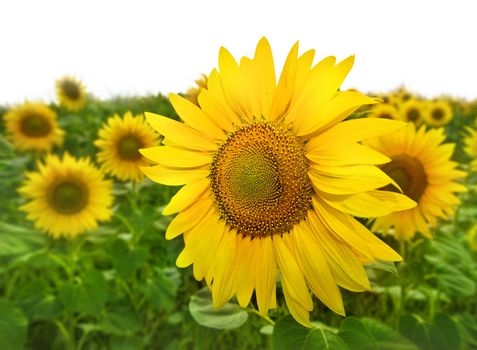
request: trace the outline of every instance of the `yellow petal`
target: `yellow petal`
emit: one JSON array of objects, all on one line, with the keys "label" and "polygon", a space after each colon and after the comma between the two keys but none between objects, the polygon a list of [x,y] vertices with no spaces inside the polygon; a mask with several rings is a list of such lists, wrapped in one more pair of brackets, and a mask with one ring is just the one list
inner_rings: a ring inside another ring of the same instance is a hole
[{"label": "yellow petal", "polygon": [[207,152],[198,152],[167,146],[158,146],[149,148],[141,149],[139,151],[142,155],[158,164],[168,167],[190,168],[208,165],[211,161],[211,154]]},{"label": "yellow petal", "polygon": [[260,313],[265,315],[272,306],[273,306],[275,298],[276,278],[277,273],[275,256],[273,248],[272,237],[266,237],[264,238],[258,239],[260,247],[256,252],[255,263],[254,269],[255,269],[254,278],[255,276],[256,295],[258,308]]},{"label": "yellow petal", "polygon": [[318,164],[326,166],[339,166],[365,164],[383,164],[389,162],[391,159],[377,151],[357,143],[344,143],[341,145],[334,145],[314,143],[312,147],[308,145],[307,148],[307,158]]},{"label": "yellow petal", "polygon": [[189,126],[166,117],[148,112],[145,112],[145,116],[148,122],[152,127],[166,138],[171,140],[173,143],[192,150],[207,151],[216,151],[218,147],[218,144],[204,134]]},{"label": "yellow petal", "polygon": [[167,228],[165,237],[169,240],[174,238],[195,226],[215,204],[209,196],[205,195],[199,200],[195,203],[183,211],[178,214],[170,223]]},{"label": "yellow petal", "polygon": [[173,169],[164,167],[160,165],[154,165],[156,166],[144,167],[140,167],[141,171],[150,179],[155,182],[171,186],[177,186],[186,184],[197,180],[204,179],[208,176],[210,172],[209,169]]},{"label": "yellow petal", "polygon": [[327,261],[323,255],[320,243],[315,240],[311,232],[311,227],[307,224],[302,225],[296,225],[290,234],[295,243],[296,251],[296,258],[309,286],[315,295],[327,306],[332,310],[337,313],[344,316],[345,314],[342,298],[338,287],[329,269]]},{"label": "yellow petal", "polygon": [[387,215],[393,212],[410,209],[416,206],[416,202],[403,194],[386,191],[373,190],[366,192],[343,196],[329,195],[323,195],[323,200],[331,206],[343,212],[359,217],[377,217]]},{"label": "yellow petal", "polygon": [[172,197],[170,201],[164,209],[162,213],[164,215],[170,215],[178,212],[183,210],[194,203],[210,186],[210,181],[207,179],[200,179],[195,181],[191,182],[184,186]]},{"label": "yellow petal", "polygon": [[236,270],[234,269],[236,254],[236,234],[226,229],[216,253],[213,265],[213,272],[209,271],[213,276],[212,289],[212,299],[214,307],[218,308],[223,306],[231,298],[235,291],[235,280],[233,272]]},{"label": "yellow petal", "polygon": [[224,140],[226,137],[224,132],[214,121],[211,117],[189,100],[176,94],[170,94],[169,97],[171,103],[176,111],[184,122],[191,127],[216,140]]}]

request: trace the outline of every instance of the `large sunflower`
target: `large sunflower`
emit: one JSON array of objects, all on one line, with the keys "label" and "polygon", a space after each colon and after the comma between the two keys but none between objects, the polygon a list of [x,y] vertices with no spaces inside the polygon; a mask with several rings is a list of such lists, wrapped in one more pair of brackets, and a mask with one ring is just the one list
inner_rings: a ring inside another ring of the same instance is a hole
[{"label": "large sunflower", "polygon": [[141,148],[153,147],[158,145],[158,134],[149,126],[141,115],[133,116],[130,112],[126,112],[123,118],[117,115],[110,117],[105,124],[99,131],[99,139],[95,141],[95,144],[100,150],[97,155],[97,159],[101,163],[103,169],[123,181],[142,181],[143,175],[138,166],[143,166],[151,164],[137,151]]},{"label": "large sunflower", "polygon": [[86,90],[81,81],[69,76],[66,76],[61,78],[56,81],[56,89],[57,97],[60,103],[60,105],[64,106],[67,110],[74,112],[79,110],[83,108],[87,101],[87,94]]},{"label": "large sunflower", "polygon": [[[391,158],[391,162],[380,166],[384,172],[394,179],[404,193],[419,204],[414,208],[392,213],[386,216],[377,218],[374,222],[373,229],[384,233],[389,233],[390,228],[394,227],[394,236],[400,240],[411,240],[417,231],[429,238],[431,237],[429,227],[435,226],[438,218],[447,219],[453,214],[455,206],[460,203],[454,192],[466,191],[465,187],[455,181],[465,176],[464,172],[456,169],[458,164],[450,159],[452,155],[455,145],[450,143],[444,144],[445,136],[443,129],[433,129],[426,131],[425,125],[416,130],[414,124],[409,124],[407,127],[381,137],[366,140],[365,144]],[[389,185],[384,189],[399,191],[395,186]]]},{"label": "large sunflower", "polygon": [[239,65],[224,47],[219,52],[219,71],[213,70],[209,76],[207,89],[202,90],[198,98],[200,107],[174,93],[169,97],[182,122],[146,112],[146,118],[165,138],[162,146],[141,150],[144,155],[160,165],[141,168],[154,181],[168,185],[184,185],[165,208],[164,216],[178,213],[167,228],[166,239],[172,239],[183,233],[185,246],[177,260],[177,266],[184,267],[192,264],[195,279],[204,279],[211,289],[213,302],[216,307],[223,305],[235,294],[241,307],[248,305],[254,290],[259,311],[264,314],[276,305],[275,286],[278,271],[286,302],[292,315],[302,324],[309,325],[309,313],[313,307],[309,289],[336,313],[345,314],[338,285],[353,291],[369,290],[370,286],[363,264],[377,260],[396,261],[402,258],[351,216],[366,216],[381,215],[411,207],[416,204],[403,195],[375,190],[390,183],[390,179],[374,165],[388,162],[388,158],[360,144],[361,140],[401,128],[402,122],[371,118],[341,122],[358,107],[377,101],[360,93],[349,91],[340,92],[339,87],[353,65],[354,56],[335,65],[335,57],[328,57],[312,67],[314,50],[298,56],[298,43],[291,49],[277,85],[271,50],[267,40],[262,38],[257,46],[254,59],[243,57]]},{"label": "large sunflower", "polygon": [[426,123],[431,126],[443,126],[449,123],[453,116],[452,108],[448,102],[443,100],[439,100],[437,101],[433,101],[428,103],[427,109],[425,113],[423,114],[423,118]]},{"label": "large sunflower", "polygon": [[4,119],[6,123],[6,130],[15,148],[21,151],[33,150],[38,151],[50,151],[54,145],[62,145],[64,134],[63,130],[58,127],[56,113],[43,103],[30,102],[26,102],[13,108],[4,115]]},{"label": "large sunflower", "polygon": [[110,181],[104,180],[102,173],[92,165],[88,158],[75,159],[66,152],[61,159],[51,154],[47,155],[43,163],[38,163],[38,172],[30,172],[26,174],[27,179],[19,192],[30,201],[20,208],[28,214],[27,218],[35,222],[35,227],[47,232],[54,238],[64,237],[73,238],[88,229],[96,228],[98,220],[104,221],[110,219],[113,199],[111,192],[112,185]]}]

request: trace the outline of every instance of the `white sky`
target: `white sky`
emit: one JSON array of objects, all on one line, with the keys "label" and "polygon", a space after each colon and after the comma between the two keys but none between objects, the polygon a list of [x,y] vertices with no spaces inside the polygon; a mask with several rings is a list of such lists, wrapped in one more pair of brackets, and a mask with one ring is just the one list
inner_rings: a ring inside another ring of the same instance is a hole
[{"label": "white sky", "polygon": [[133,95],[160,92],[184,92],[202,72],[207,73],[216,66],[219,47],[224,45],[237,59],[244,55],[251,56],[260,37],[266,36],[271,44],[279,71],[288,51],[296,40],[300,41],[301,52],[312,48],[316,49],[318,60],[331,54],[342,60],[350,54],[356,54],[355,65],[343,86],[375,91],[386,91],[403,84],[412,90],[431,97],[445,92],[455,96],[477,98],[477,48],[476,1],[380,0],[318,1],[202,0],[134,1],[0,0],[0,104],[21,102],[25,99],[54,99],[54,80],[65,74],[73,75],[82,80],[90,92],[99,97],[106,98],[120,94]]}]

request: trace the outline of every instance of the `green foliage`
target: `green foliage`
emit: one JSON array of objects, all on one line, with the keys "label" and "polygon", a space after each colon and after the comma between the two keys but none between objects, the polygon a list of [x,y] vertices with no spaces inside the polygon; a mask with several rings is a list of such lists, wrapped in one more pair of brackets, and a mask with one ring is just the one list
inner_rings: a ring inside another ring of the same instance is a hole
[{"label": "green foliage", "polygon": [[27,335],[27,330],[28,320],[24,313],[9,300],[0,299],[0,348],[6,350],[17,350],[22,349]]}]

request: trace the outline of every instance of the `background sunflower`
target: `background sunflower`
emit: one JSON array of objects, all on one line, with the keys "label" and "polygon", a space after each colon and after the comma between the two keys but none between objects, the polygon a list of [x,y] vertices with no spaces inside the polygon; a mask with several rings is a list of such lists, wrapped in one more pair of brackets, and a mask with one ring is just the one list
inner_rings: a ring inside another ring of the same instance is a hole
[{"label": "background sunflower", "polygon": [[60,105],[64,107],[68,110],[73,112],[81,110],[85,105],[87,101],[87,93],[85,88],[82,82],[70,76],[66,76],[57,80],[55,84],[56,88],[57,97]]},{"label": "background sunflower", "polygon": [[50,154],[46,156],[44,161],[38,163],[38,171],[26,173],[26,180],[18,192],[30,201],[19,208],[26,212],[28,219],[34,221],[35,227],[46,232],[54,238],[66,237],[73,238],[88,229],[93,229],[97,227],[97,221],[104,221],[110,218],[113,199],[111,191],[112,183],[103,179],[103,174],[91,164],[90,160],[86,158],[75,159],[66,152],[62,158]]},{"label": "background sunflower", "polygon": [[26,102],[9,110],[4,116],[6,130],[9,138],[17,150],[24,151],[32,150],[37,151],[50,151],[53,146],[57,146],[63,144],[63,139],[64,131],[58,127],[56,113],[45,104],[37,102]]},{"label": "background sunflower", "polygon": [[[417,131],[414,124],[409,124],[407,127],[382,137],[366,141],[365,144],[391,158],[391,162],[381,166],[382,170],[395,180],[404,193],[419,204],[414,208],[402,211],[398,211],[382,217],[376,218],[373,224],[373,229],[385,233],[389,233],[391,228],[395,237],[400,240],[411,240],[417,231],[431,239],[430,227],[436,227],[438,218],[446,220],[453,214],[455,207],[461,202],[454,193],[467,191],[466,187],[457,182],[467,174],[457,169],[458,163],[451,160],[455,145],[450,143],[443,144],[445,138],[444,129],[433,129],[426,131],[426,127],[422,126]],[[399,190],[396,186],[390,185],[384,189],[398,192]]]},{"label": "background sunflower", "polygon": [[151,164],[141,154],[139,150],[143,148],[150,148],[158,145],[159,136],[145,121],[142,115],[133,116],[131,112],[126,112],[122,118],[117,115],[111,116],[98,132],[99,138],[95,141],[95,145],[100,149],[96,156],[98,160],[102,165],[102,169],[123,181],[142,181],[143,175],[138,166],[145,166]]}]

